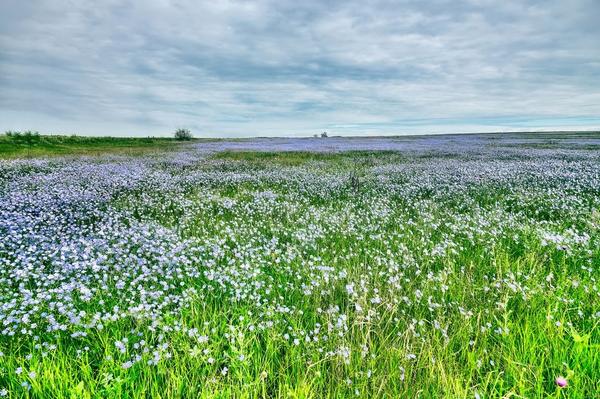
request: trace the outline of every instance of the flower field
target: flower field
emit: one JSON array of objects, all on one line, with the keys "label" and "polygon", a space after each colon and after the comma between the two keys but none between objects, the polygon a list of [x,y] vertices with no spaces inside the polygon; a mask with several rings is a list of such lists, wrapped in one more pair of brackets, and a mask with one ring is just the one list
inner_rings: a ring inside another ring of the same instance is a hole
[{"label": "flower field", "polygon": [[401,139],[292,139],[194,143],[176,151],[138,156],[73,157],[0,161],[0,395],[7,397],[66,398],[264,398],[544,398],[595,398],[600,389],[600,137],[575,136],[552,140],[481,135]]}]

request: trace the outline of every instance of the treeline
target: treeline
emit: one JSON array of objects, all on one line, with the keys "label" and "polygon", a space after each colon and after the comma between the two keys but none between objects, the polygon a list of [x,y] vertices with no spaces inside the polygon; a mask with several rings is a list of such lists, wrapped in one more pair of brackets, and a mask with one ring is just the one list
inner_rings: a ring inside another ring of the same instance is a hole
[{"label": "treeline", "polygon": [[47,145],[78,144],[105,144],[109,145],[150,143],[154,143],[158,141],[171,141],[174,139],[168,138],[144,137],[139,138],[125,137],[91,137],[74,135],[43,135],[36,131],[12,131],[10,130],[5,132],[5,140],[13,143],[17,145]]}]

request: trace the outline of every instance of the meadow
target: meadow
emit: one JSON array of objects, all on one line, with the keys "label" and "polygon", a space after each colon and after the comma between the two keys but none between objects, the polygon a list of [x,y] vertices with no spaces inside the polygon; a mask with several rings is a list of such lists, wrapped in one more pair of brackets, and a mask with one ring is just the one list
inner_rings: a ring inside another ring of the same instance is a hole
[{"label": "meadow", "polygon": [[478,135],[375,139],[263,139],[188,143],[168,151],[135,154],[103,153],[93,156],[41,157],[0,160],[0,397],[50,398],[599,398],[600,382],[600,134],[568,135]]},{"label": "meadow", "polygon": [[91,137],[72,135],[41,135],[37,132],[28,131],[24,132],[14,132],[10,131],[0,135],[0,159],[34,158],[56,156],[90,156],[108,154],[117,154],[135,156],[160,151],[177,149],[182,143],[171,138],[143,137],[139,138],[125,137]]}]

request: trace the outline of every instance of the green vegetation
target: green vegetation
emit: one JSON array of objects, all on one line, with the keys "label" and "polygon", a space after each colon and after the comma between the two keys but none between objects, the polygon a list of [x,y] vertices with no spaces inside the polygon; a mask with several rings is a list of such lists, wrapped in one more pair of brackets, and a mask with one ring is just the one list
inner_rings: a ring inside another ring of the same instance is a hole
[{"label": "green vegetation", "polygon": [[126,155],[144,154],[164,150],[173,150],[182,144],[172,138],[156,138],[152,137],[144,138],[114,137],[95,137],[56,135],[41,135],[35,131],[17,132],[8,131],[5,135],[0,135],[0,159],[25,158],[72,155],[97,155],[111,153]]},{"label": "green vegetation", "polygon": [[175,131],[174,135],[175,139],[182,141],[187,141],[192,140],[193,137],[191,131],[188,129],[183,128],[179,128]]},{"label": "green vegetation", "polygon": [[370,151],[355,150],[335,153],[323,152],[295,151],[269,152],[270,151],[223,151],[218,153],[213,157],[216,159],[240,161],[262,167],[269,167],[273,165],[286,166],[298,166],[308,163],[323,162],[323,166],[338,168],[341,167],[351,167],[354,165],[370,165],[377,159],[385,158],[389,161],[400,161],[405,158],[401,153],[394,151],[378,151],[376,152]]}]

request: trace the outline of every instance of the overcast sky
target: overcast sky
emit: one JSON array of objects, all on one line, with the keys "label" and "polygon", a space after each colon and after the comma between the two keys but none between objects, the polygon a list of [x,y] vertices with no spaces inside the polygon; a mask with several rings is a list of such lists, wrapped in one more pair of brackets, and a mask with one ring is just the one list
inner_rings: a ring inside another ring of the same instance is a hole
[{"label": "overcast sky", "polygon": [[196,136],[305,136],[325,130],[340,135],[368,135],[549,129],[600,129],[600,0],[540,1],[455,0],[419,1],[177,1],[157,0],[123,1],[1,0],[0,5],[0,129],[33,129],[45,133],[66,133],[120,135],[168,135],[177,127],[189,127]]}]

